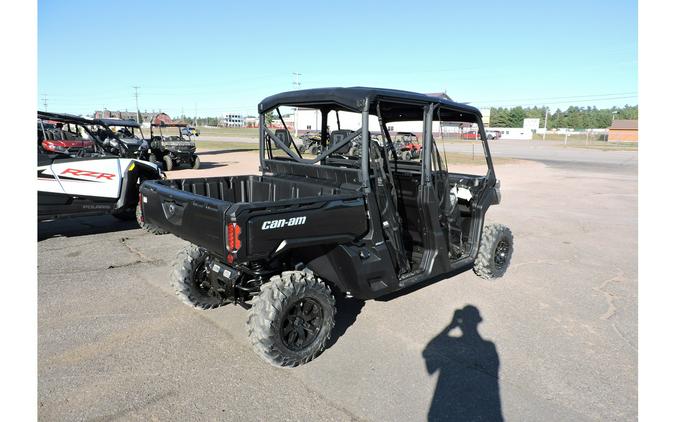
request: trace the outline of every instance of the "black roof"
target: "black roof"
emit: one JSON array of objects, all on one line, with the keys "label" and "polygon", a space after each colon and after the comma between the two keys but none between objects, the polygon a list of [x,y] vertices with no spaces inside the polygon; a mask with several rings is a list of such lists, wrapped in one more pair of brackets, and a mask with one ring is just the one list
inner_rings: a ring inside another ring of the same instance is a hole
[{"label": "black roof", "polygon": [[116,119],[94,119],[93,122],[95,124],[101,123],[107,126],[120,127],[132,127],[139,128],[140,124],[134,120]]},{"label": "black roof", "polygon": [[290,91],[277,94],[266,98],[261,101],[258,107],[259,113],[265,113],[280,106],[294,106],[310,108],[361,112],[366,98],[370,101],[370,114],[376,115],[376,100],[404,102],[409,104],[395,104],[389,103],[380,105],[384,120],[391,121],[414,120],[422,120],[419,104],[440,104],[453,111],[441,111],[442,120],[455,120],[474,121],[476,116],[481,116],[480,111],[475,107],[434,96],[414,92],[390,89],[366,87],[332,87]]},{"label": "black roof", "polygon": [[45,120],[52,120],[65,123],[73,123],[77,124],[86,125],[92,124],[93,120],[88,118],[83,117],[70,114],[58,113],[54,113],[43,111],[38,111],[37,114],[38,119]]},{"label": "black roof", "polygon": [[137,127],[141,127],[137,122],[132,120],[110,119],[93,119],[65,113],[54,113],[43,111],[37,111],[37,118],[43,120],[51,120],[66,123],[71,123],[83,125],[99,125],[114,126]]}]

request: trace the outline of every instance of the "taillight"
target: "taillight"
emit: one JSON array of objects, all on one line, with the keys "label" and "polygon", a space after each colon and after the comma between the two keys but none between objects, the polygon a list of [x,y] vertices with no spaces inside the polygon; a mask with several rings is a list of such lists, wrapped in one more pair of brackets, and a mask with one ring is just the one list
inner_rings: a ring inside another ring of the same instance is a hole
[{"label": "taillight", "polygon": [[235,223],[227,223],[227,248],[229,252],[235,252],[239,250],[241,246],[241,242],[240,238],[241,232],[241,227]]}]

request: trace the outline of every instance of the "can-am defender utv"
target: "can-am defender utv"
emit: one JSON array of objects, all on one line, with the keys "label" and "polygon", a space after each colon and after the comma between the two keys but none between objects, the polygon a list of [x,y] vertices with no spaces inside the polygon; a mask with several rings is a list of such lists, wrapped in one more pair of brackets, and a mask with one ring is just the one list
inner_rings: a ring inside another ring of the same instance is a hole
[{"label": "can-am defender utv", "polygon": [[[186,164],[195,170],[200,167],[200,160],[196,153],[196,145],[191,136],[183,134],[183,129],[188,126],[186,123],[157,121],[154,118],[150,126],[151,149],[150,156],[150,161],[159,161],[164,163],[164,170],[169,171],[183,164]],[[166,135],[170,131],[175,135]]]},{"label": "can-am defender utv", "polygon": [[[110,143],[104,144],[89,128],[96,124],[94,120],[72,115],[43,112],[38,111],[37,118],[38,157],[37,168],[38,208],[38,221],[56,220],[61,218],[109,214],[121,220],[136,220],[141,227],[155,234],[166,233],[157,227],[144,221],[139,206],[139,186],[144,180],[162,179],[164,176],[158,166],[150,162],[129,158],[121,158],[113,152],[125,146],[112,147]],[[55,150],[51,149],[64,139],[74,142],[88,142],[92,145],[91,149],[73,149]]]},{"label": "can-am defender utv", "polygon": [[[248,335],[257,353],[275,366],[296,366],[314,359],[324,348],[334,325],[336,293],[363,299],[378,298],[473,267],[476,274],[486,279],[504,275],[513,252],[513,237],[504,225],[483,226],[487,208],[500,202],[500,192],[487,143],[483,142],[488,173],[479,176],[447,172],[444,154],[438,151],[432,130],[434,121],[474,123],[484,135],[480,112],[474,107],[427,95],[395,90],[357,87],[299,90],[270,96],[260,103],[260,160],[262,175],[254,175],[149,181],[141,186],[143,215],[149,221],[192,243],[179,254],[170,278],[181,300],[192,306],[208,310],[231,302],[248,308]],[[316,158],[304,159],[294,140],[289,146],[265,124],[265,114],[275,110],[280,117],[285,106],[319,109],[322,117],[322,151]],[[370,126],[380,129],[385,143],[392,143],[387,127],[403,121],[418,123],[424,138],[421,161],[388,160],[383,147],[368,136]],[[361,126],[345,137],[339,130],[328,134],[327,118],[338,113],[348,115]],[[356,136],[366,139],[358,157],[350,156],[348,150]]]}]

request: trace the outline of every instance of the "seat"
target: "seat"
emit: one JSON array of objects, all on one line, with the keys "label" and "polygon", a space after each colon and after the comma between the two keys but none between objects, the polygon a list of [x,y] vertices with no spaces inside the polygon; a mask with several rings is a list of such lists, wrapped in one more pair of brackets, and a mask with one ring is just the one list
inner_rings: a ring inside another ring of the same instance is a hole
[{"label": "seat", "polygon": [[278,138],[279,138],[286,147],[290,147],[291,145],[291,137],[289,131],[284,129],[276,129],[274,135]]},{"label": "seat", "polygon": [[[330,133],[330,143],[329,147],[338,143],[353,133],[353,131],[349,130],[336,130]],[[348,154],[351,144],[352,143],[347,143],[334,152],[340,154]]]}]

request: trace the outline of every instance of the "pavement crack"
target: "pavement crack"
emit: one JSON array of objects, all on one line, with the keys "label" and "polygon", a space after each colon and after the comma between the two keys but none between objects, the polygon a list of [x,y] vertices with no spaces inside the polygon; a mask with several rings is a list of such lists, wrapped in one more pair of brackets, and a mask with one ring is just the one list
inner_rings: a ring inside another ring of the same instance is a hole
[{"label": "pavement crack", "polygon": [[608,306],[608,308],[604,314],[600,316],[600,319],[608,320],[616,314],[617,308],[615,304],[615,299],[617,295],[607,290],[606,290],[609,284],[615,282],[621,282],[625,280],[623,271],[619,270],[618,274],[613,277],[608,279],[604,281],[598,286],[592,289],[604,295]]},{"label": "pavement crack", "polygon": [[121,237],[120,240],[121,244],[125,246],[128,250],[141,258],[141,262],[145,262],[156,261],[144,254],[139,250],[127,243],[128,237]]},{"label": "pavement crack", "polygon": [[616,324],[612,324],[612,326],[614,330],[625,343],[630,346],[633,350],[637,352],[638,348],[630,341],[628,339],[619,329]]}]

